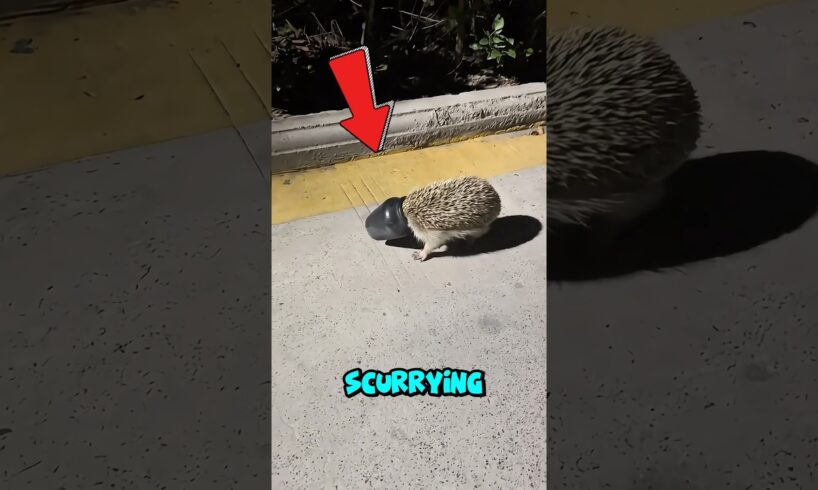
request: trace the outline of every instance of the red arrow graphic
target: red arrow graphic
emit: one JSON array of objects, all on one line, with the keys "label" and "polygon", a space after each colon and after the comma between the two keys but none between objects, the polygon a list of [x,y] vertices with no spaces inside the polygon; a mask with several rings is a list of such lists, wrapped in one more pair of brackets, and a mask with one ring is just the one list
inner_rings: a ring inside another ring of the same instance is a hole
[{"label": "red arrow graphic", "polygon": [[382,150],[392,113],[394,102],[390,101],[376,106],[372,73],[368,48],[363,46],[348,52],[332,57],[329,62],[332,71],[343,94],[352,114],[351,118],[341,121],[340,125],[375,153]]}]

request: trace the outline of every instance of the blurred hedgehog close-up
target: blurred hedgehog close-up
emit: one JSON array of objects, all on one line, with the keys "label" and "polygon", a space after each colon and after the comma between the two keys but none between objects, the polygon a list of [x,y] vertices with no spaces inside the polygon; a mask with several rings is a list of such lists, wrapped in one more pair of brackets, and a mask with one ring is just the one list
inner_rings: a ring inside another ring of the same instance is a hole
[{"label": "blurred hedgehog close-up", "polygon": [[487,233],[501,212],[501,201],[499,195],[489,182],[479,177],[465,176],[440,181],[414,190],[404,197],[393,197],[386,200],[366,218],[366,228],[371,237],[377,240],[390,240],[412,235],[423,243],[423,250],[414,252],[413,256],[416,260],[425,261],[434,251],[445,251],[449,243],[458,240],[465,240],[469,245]]},{"label": "blurred hedgehog close-up", "polygon": [[546,131],[548,136],[547,187],[547,215],[550,231],[553,224],[587,226],[596,217],[610,218],[610,223],[623,223],[639,216],[659,202],[663,194],[663,182],[685,162],[697,145],[701,128],[700,106],[694,87],[672,58],[654,41],[616,27],[575,27],[548,37],[546,52],[547,61],[548,107]]}]

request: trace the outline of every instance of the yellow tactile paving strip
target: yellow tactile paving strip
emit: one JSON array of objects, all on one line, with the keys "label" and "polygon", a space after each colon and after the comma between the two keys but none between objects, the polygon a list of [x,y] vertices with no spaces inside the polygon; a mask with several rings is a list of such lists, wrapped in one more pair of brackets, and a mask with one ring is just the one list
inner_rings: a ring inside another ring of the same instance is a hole
[{"label": "yellow tactile paving strip", "polygon": [[464,141],[447,145],[366,158],[329,167],[285,174],[274,175],[272,179],[272,211],[273,225],[311,216],[338,211],[358,206],[378,203],[389,197],[405,195],[414,188],[434,181],[459,175],[473,175],[488,178],[544,164],[546,157],[546,136],[542,134],[509,137],[492,136]]},{"label": "yellow tactile paving strip", "polygon": [[[17,19],[0,28],[0,154],[0,176],[28,171],[59,162],[268,119],[271,96],[270,69],[271,23],[258,13],[270,10],[269,0],[215,0],[177,2],[136,2],[137,9],[128,2],[91,8],[76,14],[54,14]],[[33,39],[34,52],[28,54],[10,53],[17,39]]]}]

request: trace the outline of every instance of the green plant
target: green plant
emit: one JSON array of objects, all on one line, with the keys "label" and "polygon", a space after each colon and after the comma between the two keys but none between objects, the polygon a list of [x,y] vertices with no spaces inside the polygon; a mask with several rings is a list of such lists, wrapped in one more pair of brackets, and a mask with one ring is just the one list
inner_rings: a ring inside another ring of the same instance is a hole
[{"label": "green plant", "polygon": [[527,57],[533,53],[532,48],[524,48],[520,46],[515,46],[515,41],[512,37],[505,36],[502,32],[505,23],[503,17],[497,14],[493,21],[491,31],[484,31],[485,36],[477,42],[470,45],[473,50],[484,54],[488,60],[495,60],[501,66],[506,56],[516,59],[519,53]]}]

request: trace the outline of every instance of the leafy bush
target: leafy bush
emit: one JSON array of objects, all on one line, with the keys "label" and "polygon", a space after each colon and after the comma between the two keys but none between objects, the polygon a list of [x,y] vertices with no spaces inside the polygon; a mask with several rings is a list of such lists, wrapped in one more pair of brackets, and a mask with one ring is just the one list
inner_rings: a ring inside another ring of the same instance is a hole
[{"label": "leafy bush", "polygon": [[477,43],[473,43],[469,46],[475,51],[482,52],[488,60],[495,60],[501,65],[505,56],[515,59],[517,58],[518,52],[522,52],[524,56],[529,57],[533,52],[533,47],[521,48],[519,45],[515,47],[515,40],[502,34],[504,23],[504,18],[497,14],[494,20],[491,30],[484,30],[484,36]]},{"label": "leafy bush", "polygon": [[486,0],[341,0],[329,1],[290,0],[284,5],[277,0],[273,13],[272,57],[273,61],[274,105],[302,112],[344,107],[344,103],[325,62],[331,56],[365,44],[370,50],[378,98],[384,100],[426,96],[474,89],[499,78],[517,80],[530,68],[529,58],[535,53],[544,52],[545,6],[536,1]]}]

